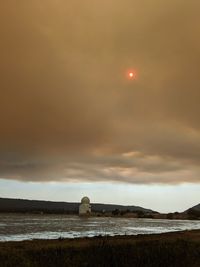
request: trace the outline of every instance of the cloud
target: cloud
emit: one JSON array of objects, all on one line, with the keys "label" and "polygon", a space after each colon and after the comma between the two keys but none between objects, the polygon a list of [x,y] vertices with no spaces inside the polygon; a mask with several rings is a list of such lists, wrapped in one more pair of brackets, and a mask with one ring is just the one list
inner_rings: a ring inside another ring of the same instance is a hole
[{"label": "cloud", "polygon": [[[200,62],[199,11],[200,3],[194,0],[189,3],[178,0],[172,1],[139,1],[102,1],[97,3],[91,0],[66,3],[66,1],[22,1],[18,3],[0,3],[0,58],[0,177],[30,181],[66,181],[73,180],[110,181],[140,183],[166,183],[199,182],[200,140],[199,74]],[[138,79],[134,81],[126,80],[126,71],[134,67],[138,73]]]}]

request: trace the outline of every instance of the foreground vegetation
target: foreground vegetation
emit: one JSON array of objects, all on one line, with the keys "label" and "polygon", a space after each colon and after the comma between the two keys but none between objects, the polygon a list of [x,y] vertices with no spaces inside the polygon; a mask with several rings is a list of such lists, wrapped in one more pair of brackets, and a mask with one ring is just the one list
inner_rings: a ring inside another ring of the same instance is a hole
[{"label": "foreground vegetation", "polygon": [[63,267],[67,266],[72,267],[119,267],[130,267],[134,266],[143,267],[154,267],[158,266],[167,267],[200,267],[200,230],[189,231],[163,234],[131,236],[101,237],[72,239],[44,240],[40,240],[16,242],[4,242],[0,243],[0,267],[6,267]]}]

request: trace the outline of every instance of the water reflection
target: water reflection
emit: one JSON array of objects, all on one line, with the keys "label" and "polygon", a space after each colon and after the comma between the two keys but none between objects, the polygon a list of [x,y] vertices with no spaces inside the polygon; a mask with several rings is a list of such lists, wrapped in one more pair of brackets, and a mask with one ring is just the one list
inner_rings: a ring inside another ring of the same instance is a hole
[{"label": "water reflection", "polygon": [[77,216],[57,215],[29,215],[7,214],[0,214],[0,241],[17,241],[31,239],[56,239],[60,237],[68,238],[83,237],[87,236],[90,237],[98,235],[128,235],[147,234],[196,229],[200,229],[200,221],[182,220],[172,220],[150,219],[122,218],[94,217],[88,218],[81,218]]}]

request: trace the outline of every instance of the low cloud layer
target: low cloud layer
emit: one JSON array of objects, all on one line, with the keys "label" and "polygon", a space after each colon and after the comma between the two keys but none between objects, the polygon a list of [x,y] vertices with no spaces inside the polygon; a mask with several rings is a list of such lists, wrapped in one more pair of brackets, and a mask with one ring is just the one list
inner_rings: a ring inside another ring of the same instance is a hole
[{"label": "low cloud layer", "polygon": [[[34,181],[107,181],[139,183],[167,183],[200,182],[200,104],[200,88],[199,71],[200,67],[199,2],[194,0],[184,2],[179,0],[159,1],[155,0],[149,1],[104,1],[96,2],[92,0],[69,2],[63,0],[27,1],[23,0],[19,2],[9,1],[0,3],[0,168],[0,178]],[[135,69],[138,75],[136,80],[127,79],[128,69]]]}]

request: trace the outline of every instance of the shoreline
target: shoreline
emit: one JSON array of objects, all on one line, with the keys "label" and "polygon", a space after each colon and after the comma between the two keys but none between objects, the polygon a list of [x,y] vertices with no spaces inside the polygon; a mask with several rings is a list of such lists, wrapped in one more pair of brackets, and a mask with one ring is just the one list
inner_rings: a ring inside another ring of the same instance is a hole
[{"label": "shoreline", "polygon": [[75,213],[70,213],[72,214],[66,213],[53,213],[27,212],[0,212],[0,214],[7,215],[29,215],[46,216],[50,215],[63,216],[72,216],[90,218],[114,218],[141,219],[146,219],[165,220],[169,220],[173,221],[174,220],[178,220],[183,221],[181,220],[194,221],[200,221],[200,217],[192,217],[184,215],[185,216],[181,216],[167,217],[167,214],[163,214],[161,213],[157,214],[154,216],[137,216],[129,214],[120,215],[104,214],[98,215],[100,214],[92,214],[89,216],[80,216],[79,214]]},{"label": "shoreline", "polygon": [[107,235],[100,235],[89,237],[84,237],[66,238],[60,237],[56,239],[34,239],[30,240],[12,241],[1,241],[0,244],[0,250],[2,246],[2,244],[4,245],[9,243],[10,245],[14,244],[31,243],[41,243],[39,242],[46,243],[53,243],[58,241],[60,242],[61,241],[65,243],[66,244],[70,243],[70,246],[73,242],[75,246],[77,242],[81,241],[79,242],[91,241],[95,240],[104,239],[112,241],[117,240],[129,240],[133,241],[150,240],[159,240],[164,238],[167,239],[179,238],[186,237],[192,239],[196,239],[200,241],[200,229],[193,229],[191,230],[187,230],[175,231],[160,233],[145,234],[127,235],[113,235],[115,236]]},{"label": "shoreline", "polygon": [[12,241],[0,242],[0,259],[1,267],[10,266],[22,267],[43,266],[47,267],[60,266],[80,267],[111,266],[155,266],[173,266],[182,267],[180,266],[196,267],[200,267],[200,230],[190,230],[186,231],[181,231],[158,234],[148,234],[125,236],[100,236],[69,239],[58,238],[60,239],[47,240],[41,239],[21,241]]}]

